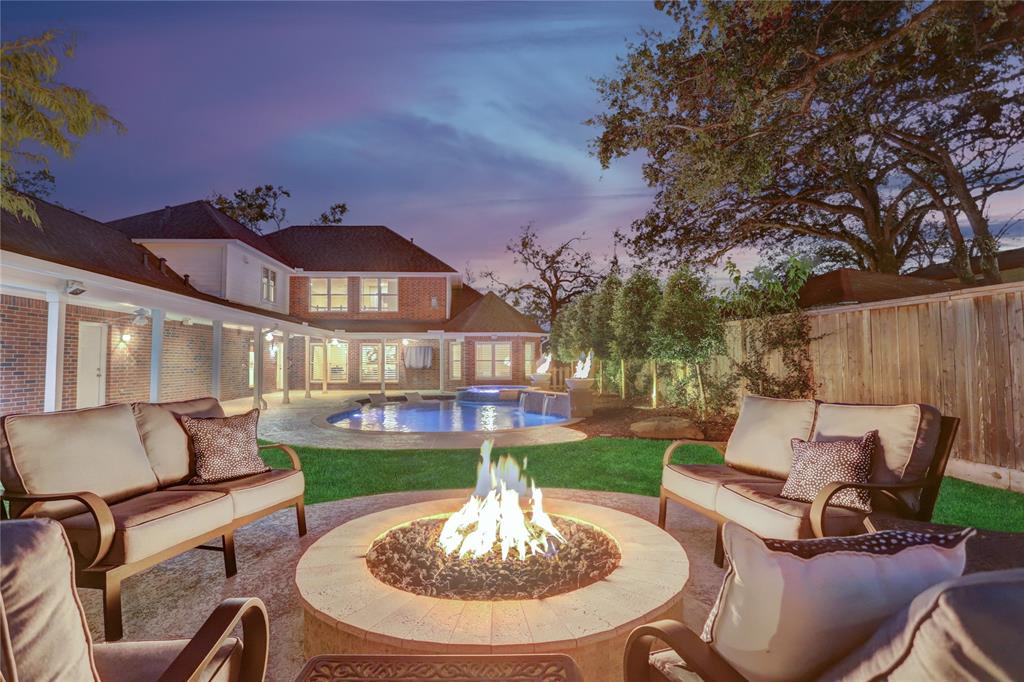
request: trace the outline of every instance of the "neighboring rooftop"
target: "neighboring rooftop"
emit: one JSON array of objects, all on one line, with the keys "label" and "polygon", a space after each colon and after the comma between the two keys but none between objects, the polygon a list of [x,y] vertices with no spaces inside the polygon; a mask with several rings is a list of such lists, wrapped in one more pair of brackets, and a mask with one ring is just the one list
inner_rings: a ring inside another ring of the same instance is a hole
[{"label": "neighboring rooftop", "polygon": [[231,239],[240,241],[282,263],[289,264],[271,245],[265,237],[256,233],[213,206],[207,200],[198,200],[107,222],[109,226],[134,239]]},{"label": "neighboring rooftop", "polygon": [[849,269],[839,269],[834,271],[809,278],[800,291],[799,305],[803,308],[809,308],[833,305],[863,303],[952,291],[962,287],[956,284],[915,277]]},{"label": "neighboring rooftop", "polygon": [[266,239],[284,258],[286,262],[294,267],[309,271],[359,272],[425,272],[454,273],[456,270],[409,240],[385,226],[354,226],[292,226],[266,235]]},{"label": "neighboring rooftop", "polygon": [[[909,273],[910,276],[937,280],[955,280],[958,278],[948,263],[939,263],[924,267]],[[997,254],[1000,270],[1005,271],[1019,269],[1024,269],[1024,247],[1001,251]],[[971,262],[972,270],[977,277],[981,275],[980,257],[972,257]]]},{"label": "neighboring rooftop", "polygon": [[487,294],[455,316],[445,326],[445,330],[452,332],[477,333],[544,333],[536,321],[519,311],[491,291]]}]

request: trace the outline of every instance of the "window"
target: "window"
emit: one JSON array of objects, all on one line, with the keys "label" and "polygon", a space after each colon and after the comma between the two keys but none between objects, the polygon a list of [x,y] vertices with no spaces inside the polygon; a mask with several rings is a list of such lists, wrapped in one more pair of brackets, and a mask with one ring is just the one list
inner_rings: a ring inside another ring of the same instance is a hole
[{"label": "window", "polygon": [[476,343],[475,348],[476,353],[475,364],[475,373],[477,378],[511,378],[511,345],[507,343]]},{"label": "window", "polygon": [[261,301],[268,303],[276,303],[276,288],[277,272],[267,267],[263,267],[261,279]]},{"label": "window", "polygon": [[360,383],[381,383],[381,353],[383,349],[383,369],[385,382],[393,383],[399,381],[399,346],[395,343],[385,344],[360,344]]},{"label": "window", "polygon": [[348,307],[348,278],[310,278],[310,293],[309,310],[314,312],[347,311]]},{"label": "window", "polygon": [[[327,343],[328,355],[328,382],[343,383],[348,382],[348,343],[343,341],[338,343]],[[324,344],[311,345],[311,365],[310,370],[311,382],[323,382],[323,354]]]},{"label": "window", "polygon": [[398,278],[361,278],[361,295],[360,310],[365,311],[398,312]]},{"label": "window", "polygon": [[450,342],[450,379],[462,379],[462,354],[463,346],[462,342]]},{"label": "window", "polygon": [[525,375],[528,376],[534,373],[535,366],[534,363],[535,360],[534,355],[534,344],[531,340],[524,344],[524,359]]}]

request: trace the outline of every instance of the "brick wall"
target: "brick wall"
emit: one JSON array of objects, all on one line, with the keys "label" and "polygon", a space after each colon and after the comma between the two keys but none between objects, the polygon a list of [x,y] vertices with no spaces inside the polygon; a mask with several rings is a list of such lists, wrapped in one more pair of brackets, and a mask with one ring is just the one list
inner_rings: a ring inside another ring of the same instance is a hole
[{"label": "brick wall", "polygon": [[210,395],[211,389],[213,335],[211,326],[198,324],[189,326],[176,321],[165,321],[160,387],[160,401],[167,401],[188,399]]},{"label": "brick wall", "polygon": [[[321,319],[399,319],[422,320],[444,320],[446,312],[445,298],[448,293],[448,282],[446,277],[399,277],[399,310],[395,312],[359,312],[360,292],[360,281],[358,277],[348,277],[348,312],[310,312],[309,307],[309,277],[295,276],[290,279],[290,314],[312,320]],[[431,298],[437,298],[437,308],[431,305]]]},{"label": "brick wall", "polygon": [[305,339],[302,337],[291,337],[289,344],[290,367],[289,370],[289,385],[291,391],[300,390],[304,391],[305,383]]},{"label": "brick wall", "polygon": [[40,412],[44,406],[45,358],[47,323],[47,303],[40,300],[4,295],[0,299],[0,415],[15,413]]},{"label": "brick wall", "polygon": [[221,400],[229,400],[251,395],[252,391],[248,383],[249,352],[253,337],[252,330],[224,327],[222,337],[221,360]]},{"label": "brick wall", "polygon": [[[480,337],[466,337],[464,341],[464,370],[465,385],[480,384],[509,385],[528,385],[529,381],[525,368],[524,347],[526,343],[534,343],[534,358],[536,362],[538,349],[537,339],[525,337],[482,336]],[[511,377],[506,379],[499,379],[488,377],[477,377],[475,364],[477,343],[502,343],[507,342],[511,344]]]},{"label": "brick wall", "polygon": [[[131,326],[129,314],[67,304],[66,311],[62,404],[64,410],[76,408],[77,392],[78,340],[81,321],[107,324],[108,330],[106,380],[106,403],[145,401],[149,399],[150,348],[152,326]],[[128,333],[131,337],[130,341],[122,341],[122,335]]]}]

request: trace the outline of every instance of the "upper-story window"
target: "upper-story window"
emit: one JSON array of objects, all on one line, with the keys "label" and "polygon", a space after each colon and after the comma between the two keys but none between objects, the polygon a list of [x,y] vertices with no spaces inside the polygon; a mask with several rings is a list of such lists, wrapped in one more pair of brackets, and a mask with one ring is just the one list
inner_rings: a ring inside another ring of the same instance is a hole
[{"label": "upper-story window", "polygon": [[310,291],[309,310],[315,312],[348,311],[348,278],[310,278]]},{"label": "upper-story window", "polygon": [[275,303],[277,290],[277,272],[267,267],[263,267],[261,278],[261,300],[266,303]]},{"label": "upper-story window", "polygon": [[398,278],[372,278],[361,278],[361,292],[360,311],[398,312]]}]

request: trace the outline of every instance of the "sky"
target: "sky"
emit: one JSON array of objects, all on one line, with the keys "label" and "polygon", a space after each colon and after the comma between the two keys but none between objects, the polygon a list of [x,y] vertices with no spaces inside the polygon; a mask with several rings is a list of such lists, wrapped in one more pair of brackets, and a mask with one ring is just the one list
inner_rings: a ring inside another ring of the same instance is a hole
[{"label": "sky", "polygon": [[61,71],[61,80],[86,89],[127,126],[124,134],[107,131],[83,139],[71,160],[54,162],[57,202],[104,221],[259,184],[281,184],[291,191],[287,223],[306,224],[335,201],[348,203],[347,224],[386,224],[460,270],[497,270],[510,278],[516,276],[503,245],[531,221],[549,244],[586,231],[586,247],[603,256],[612,254],[612,232],[645,213],[653,193],[641,180],[639,158],[626,159],[605,172],[588,148],[598,130],[583,123],[601,109],[592,79],[613,74],[617,59],[641,27],[669,28],[668,20],[648,2],[606,3],[27,3],[3,2],[3,40],[59,28],[75,39],[76,55]]},{"label": "sky", "polygon": [[[616,61],[642,27],[671,31],[673,24],[649,2],[396,3],[93,3],[3,2],[3,41],[59,28],[76,44],[76,56],[63,67],[60,79],[86,89],[127,126],[123,135],[108,130],[82,139],[73,158],[52,163],[58,186],[52,199],[104,221],[261,184],[284,185],[293,195],[287,202],[287,224],[307,224],[336,201],[348,203],[347,224],[387,224],[462,272],[495,270],[508,281],[527,273],[515,267],[503,246],[530,222],[549,246],[585,232],[584,247],[603,258],[614,252],[613,232],[645,214],[654,192],[642,182],[640,154],[603,169],[588,147],[598,130],[583,123],[602,110],[592,79],[615,74]],[[989,208],[995,226],[1024,207],[1024,190],[996,197]],[[756,252],[730,254],[745,269],[757,262]],[[1024,244],[1021,226],[1006,246]]]}]

